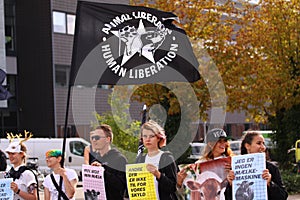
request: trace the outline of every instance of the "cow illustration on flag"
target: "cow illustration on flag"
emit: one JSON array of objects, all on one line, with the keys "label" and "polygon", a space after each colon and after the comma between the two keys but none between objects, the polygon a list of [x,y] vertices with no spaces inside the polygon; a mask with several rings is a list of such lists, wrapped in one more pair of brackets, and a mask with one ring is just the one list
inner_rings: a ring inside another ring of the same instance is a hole
[{"label": "cow illustration on flag", "polygon": [[160,11],[155,9],[145,7],[114,4],[96,3],[92,2],[78,1],[76,17],[76,21],[70,81],[70,85],[86,85],[109,84],[113,85],[118,84],[138,84],[177,81],[192,82],[196,81],[200,79],[200,75],[198,71],[198,62],[194,54],[190,43],[185,31],[175,25],[173,22],[178,19],[173,13]]}]

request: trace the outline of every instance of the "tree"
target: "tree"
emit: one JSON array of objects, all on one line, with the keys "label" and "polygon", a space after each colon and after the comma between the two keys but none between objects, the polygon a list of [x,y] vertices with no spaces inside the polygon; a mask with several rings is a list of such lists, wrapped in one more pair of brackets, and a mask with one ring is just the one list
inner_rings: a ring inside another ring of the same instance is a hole
[{"label": "tree", "polygon": [[[227,99],[226,111],[242,110],[246,112],[249,120],[265,123],[270,119],[278,117],[275,127],[280,125],[283,113],[300,103],[299,92],[299,69],[300,21],[300,5],[298,0],[287,1],[283,0],[266,0],[255,3],[244,1],[236,2],[224,0],[220,1],[210,0],[203,1],[191,0],[155,0],[149,1],[145,0],[143,5],[157,8],[161,10],[174,12],[181,20],[182,26],[189,36],[194,45],[194,50],[199,60],[203,57],[203,50],[207,52],[216,67],[219,74],[212,74],[211,70],[212,62],[200,64],[199,69],[203,78],[192,85],[201,104],[200,115],[212,106],[211,99],[207,97],[208,91],[207,85],[208,81],[213,81],[215,76],[220,76],[224,83]],[[280,134],[289,134],[285,131],[276,133],[275,138],[282,152],[286,150],[287,145],[280,146],[282,144],[291,144],[295,142],[287,139],[291,137],[276,136]],[[170,106],[169,114],[178,114],[179,108]],[[141,99],[149,104],[153,103],[144,95]],[[214,89],[209,89],[209,95],[213,93]],[[148,93],[152,86],[146,86]],[[169,103],[174,102],[173,98],[169,98]],[[142,3],[139,1],[132,1],[136,4]]]},{"label": "tree", "polygon": [[131,120],[129,114],[128,115],[129,103],[124,101],[126,100],[121,97],[124,93],[113,92],[109,97],[108,102],[112,109],[111,111],[106,112],[101,115],[97,113],[95,113],[96,118],[98,123],[91,124],[94,128],[99,124],[107,124],[111,126],[113,133],[113,145],[117,147],[127,158],[130,163],[134,163],[137,152],[141,122],[136,120]]}]

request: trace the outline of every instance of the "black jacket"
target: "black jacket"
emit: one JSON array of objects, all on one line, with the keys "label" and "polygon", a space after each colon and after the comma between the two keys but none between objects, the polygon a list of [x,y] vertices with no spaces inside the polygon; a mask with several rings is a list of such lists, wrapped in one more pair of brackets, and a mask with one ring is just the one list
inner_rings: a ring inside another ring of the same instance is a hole
[{"label": "black jacket", "polygon": [[[176,190],[177,176],[177,166],[174,160],[174,158],[170,152],[164,152],[161,156],[159,163],[159,170],[161,174],[161,176],[159,180],[157,178],[158,184],[158,189],[160,200],[177,200],[177,198],[175,194]],[[146,155],[141,155],[136,159],[136,163],[144,163]]]},{"label": "black jacket", "polygon": [[[266,163],[266,167],[269,171],[269,172],[272,176],[270,186],[269,185],[267,189],[268,195],[268,199],[271,200],[286,200],[288,196],[288,194],[285,188],[284,187],[278,167],[277,167],[273,164],[267,161]],[[225,199],[228,200],[232,200],[232,187],[228,184],[225,191]]]},{"label": "black jacket", "polygon": [[96,161],[100,162],[104,168],[104,176],[105,188],[107,200],[123,200],[124,194],[126,187],[126,168],[127,160],[124,155],[123,155],[116,149],[112,149],[107,152],[103,157],[99,154],[94,152],[90,148],[89,162],[90,164]]}]

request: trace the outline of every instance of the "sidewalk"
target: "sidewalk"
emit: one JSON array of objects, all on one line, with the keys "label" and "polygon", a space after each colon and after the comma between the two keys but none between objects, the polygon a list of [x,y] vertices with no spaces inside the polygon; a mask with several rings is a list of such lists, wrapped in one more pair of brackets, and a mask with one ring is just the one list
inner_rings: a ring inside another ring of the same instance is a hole
[{"label": "sidewalk", "polygon": [[288,200],[300,200],[300,192],[299,194],[289,195]]},{"label": "sidewalk", "polygon": [[[76,200],[84,200],[83,190],[84,189],[80,186],[76,188],[76,192],[75,197]],[[286,200],[300,200],[300,192],[299,194],[289,195],[288,199]],[[44,198],[43,192],[40,192],[40,199],[43,200]]]}]

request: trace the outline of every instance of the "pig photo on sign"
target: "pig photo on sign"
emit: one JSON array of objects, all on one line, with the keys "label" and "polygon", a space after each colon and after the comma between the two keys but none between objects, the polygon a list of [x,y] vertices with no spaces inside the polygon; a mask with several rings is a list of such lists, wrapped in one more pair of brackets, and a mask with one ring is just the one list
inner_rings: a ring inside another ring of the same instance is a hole
[{"label": "pig photo on sign", "polygon": [[89,190],[89,189],[85,191],[84,194],[85,200],[98,200],[98,196],[100,195],[100,192],[98,191],[93,190],[95,189]]},{"label": "pig photo on sign", "polygon": [[254,198],[254,192],[252,188],[250,188],[252,187],[250,186],[254,184],[253,182],[244,181],[241,183],[236,184],[239,186],[237,190],[236,191],[236,195],[235,193],[236,200],[253,200]]},{"label": "pig photo on sign", "polygon": [[190,199],[191,200],[218,200],[225,199],[224,196],[224,191],[227,183],[226,179],[222,180],[216,173],[209,171],[205,171],[204,173],[198,174],[196,180],[192,180],[192,179],[186,181],[186,186],[191,190]]}]

